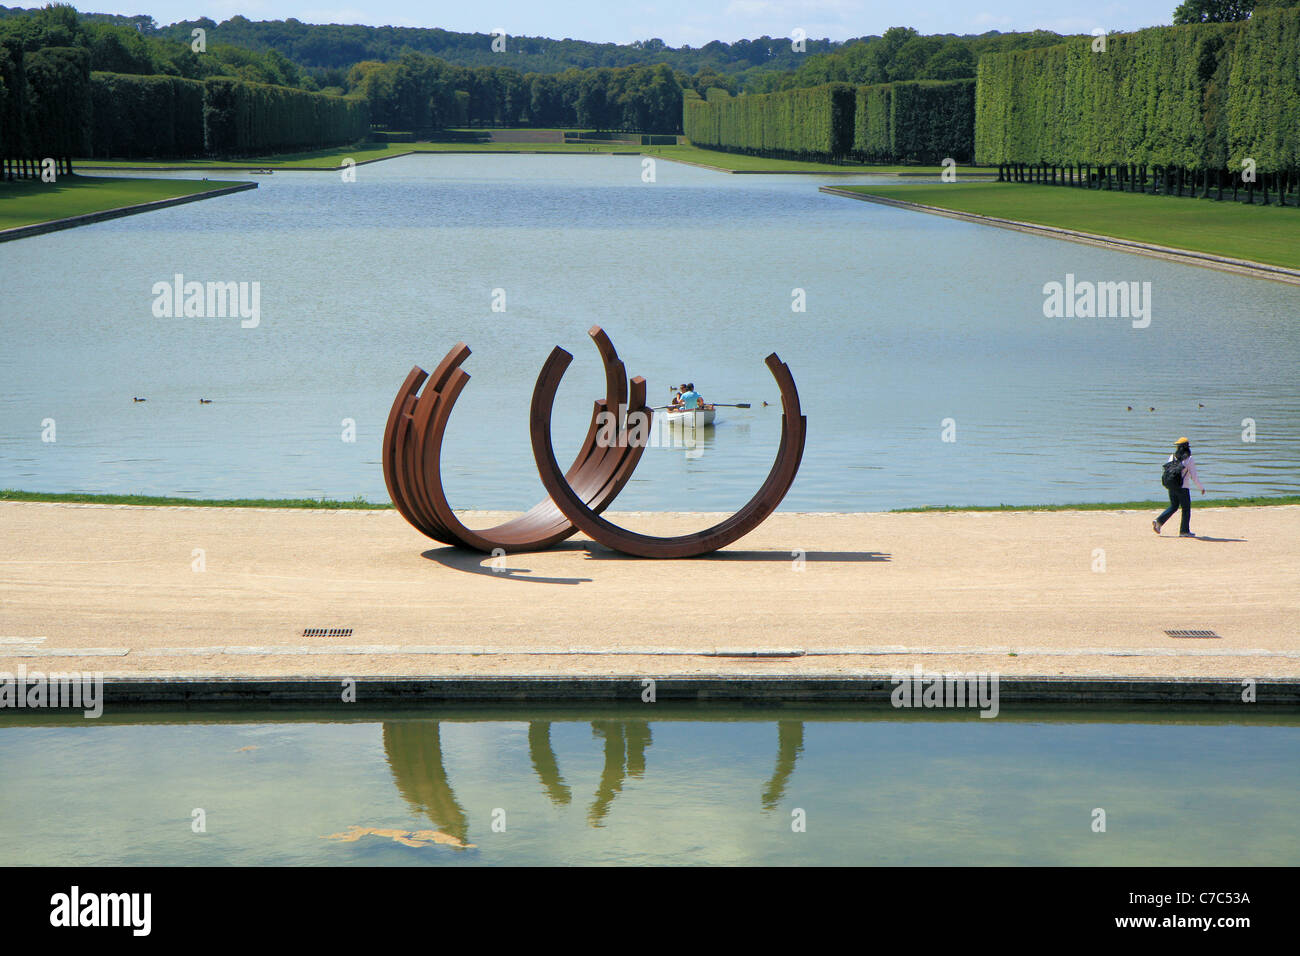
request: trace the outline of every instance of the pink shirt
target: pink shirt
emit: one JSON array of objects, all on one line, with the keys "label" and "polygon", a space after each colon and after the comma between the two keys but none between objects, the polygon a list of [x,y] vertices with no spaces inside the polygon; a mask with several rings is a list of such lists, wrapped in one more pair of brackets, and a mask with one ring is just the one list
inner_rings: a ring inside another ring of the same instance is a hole
[{"label": "pink shirt", "polygon": [[[1193,482],[1204,493],[1204,489],[1199,480],[1193,456],[1189,456],[1183,462],[1184,467],[1182,488],[1186,489],[1190,489]],[[1174,461],[1174,456],[1170,455],[1168,461]]]}]

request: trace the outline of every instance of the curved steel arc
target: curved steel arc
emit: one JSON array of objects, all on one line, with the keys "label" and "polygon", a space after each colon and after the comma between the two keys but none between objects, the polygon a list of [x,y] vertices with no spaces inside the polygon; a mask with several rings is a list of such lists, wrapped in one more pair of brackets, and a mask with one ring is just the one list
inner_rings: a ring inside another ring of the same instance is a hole
[{"label": "curved steel arc", "polygon": [[[549,495],[571,523],[592,539],[612,549],[647,558],[681,558],[698,556],[727,546],[755,528],[773,512],[792,485],[802,459],[806,435],[806,420],[801,411],[799,396],[791,372],[774,352],[765,360],[780,389],[783,410],[781,439],[776,459],[762,486],[750,501],[731,517],[703,531],[672,537],[657,537],[626,530],[603,518],[586,504],[560,470],[551,444],[551,419],[556,391],[573,356],[558,347],[551,352],[537,379],[531,404],[530,435],[539,474]],[[647,416],[654,414],[648,409],[643,409]]]},{"label": "curved steel arc", "polygon": [[[458,397],[471,377],[460,368],[471,351],[462,341],[452,348],[430,376],[417,367],[412,369],[395,398],[384,433],[382,461],[386,485],[397,511],[428,538],[489,553],[499,548],[507,552],[542,550],[572,535],[576,529],[550,498],[541,502],[521,516],[489,529],[470,529],[452,512],[441,481],[441,450],[446,428]],[[612,408],[615,412],[630,405],[627,373],[606,333],[597,325],[588,330],[601,356],[606,380],[605,397],[594,403],[589,430],[564,479],[586,506],[598,513],[604,510],[625,485],[645,448],[627,442],[622,431],[614,443],[600,440],[609,433],[601,429],[601,413]],[[639,377],[631,381],[631,401],[644,406],[645,381]]]}]

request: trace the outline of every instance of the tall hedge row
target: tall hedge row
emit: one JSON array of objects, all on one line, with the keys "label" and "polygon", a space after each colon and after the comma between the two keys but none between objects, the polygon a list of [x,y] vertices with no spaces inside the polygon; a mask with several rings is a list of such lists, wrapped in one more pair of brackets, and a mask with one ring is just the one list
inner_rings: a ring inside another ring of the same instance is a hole
[{"label": "tall hedge row", "polygon": [[323,147],[362,139],[368,132],[369,124],[366,103],[358,97],[341,97],[225,78],[211,78],[204,81],[203,116],[206,152],[216,154],[240,154],[279,149]]},{"label": "tall hedge row", "polygon": [[47,47],[14,56],[11,49],[0,64],[0,78],[6,89],[6,99],[12,101],[0,107],[4,119],[0,131],[0,157],[69,157],[89,152],[91,107],[89,53],[77,47]]},{"label": "tall hedge row", "polygon": [[1260,9],[1246,22],[1160,27],[1107,38],[1105,52],[1094,51],[1091,37],[1060,45],[984,56],[978,67],[975,112],[975,155],[980,164],[1019,163],[1075,164],[1079,162],[1169,165],[1196,170],[1219,169],[1251,156],[1262,169],[1300,166],[1300,8]]},{"label": "tall hedge row", "polygon": [[1238,164],[1245,157],[1252,157],[1263,169],[1300,168],[1300,8],[1257,10],[1241,32],[1234,54],[1228,84],[1225,127],[1229,163]]},{"label": "tall hedge row", "polygon": [[172,77],[89,72],[89,54],[81,48],[50,47],[25,52],[16,43],[0,42],[0,157],[11,159],[71,158],[75,156],[155,158],[245,154],[297,148],[318,148],[362,140],[370,131],[366,103],[360,98],[334,96],[225,78],[198,81]]},{"label": "tall hedge row", "polygon": [[686,135],[695,145],[749,154],[824,161],[838,160],[851,152],[853,142],[854,92],[844,83],[766,94],[754,94],[732,97],[721,91],[708,90],[706,99],[683,97],[683,122]]},{"label": "tall hedge row", "polygon": [[93,110],[93,153],[94,157],[149,158],[189,157],[203,155],[205,148],[203,113],[204,84],[200,81],[168,76],[144,76],[96,72],[91,75]]},{"label": "tall hedge row", "polygon": [[856,92],[855,126],[853,146],[854,153],[860,158],[868,162],[890,162],[894,157],[891,117],[894,84],[877,84],[857,87]]},{"label": "tall hedge row", "polygon": [[721,90],[708,90],[704,99],[690,92],[683,99],[684,128],[689,139],[698,146],[775,157],[824,160],[837,160],[850,155],[869,161],[936,162],[948,156],[969,163],[973,153],[974,80],[918,81],[858,87],[836,84],[765,94],[734,97]]},{"label": "tall hedge row", "polygon": [[23,103],[25,96],[22,65],[23,53],[21,45],[16,37],[0,37],[0,157],[16,155],[20,152],[23,117]]},{"label": "tall hedge row", "polygon": [[949,157],[961,163],[971,162],[974,152],[974,115],[975,91],[973,79],[950,81],[909,81],[858,87],[856,93],[856,112],[853,142],[855,157],[870,162],[906,162],[933,163]]}]

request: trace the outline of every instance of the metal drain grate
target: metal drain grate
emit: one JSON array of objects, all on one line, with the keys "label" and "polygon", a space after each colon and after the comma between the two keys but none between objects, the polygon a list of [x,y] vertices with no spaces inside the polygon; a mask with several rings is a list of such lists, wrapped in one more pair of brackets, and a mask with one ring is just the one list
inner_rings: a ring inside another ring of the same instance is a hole
[{"label": "metal drain grate", "polygon": [[353,628],[305,628],[302,633],[302,637],[324,637],[328,638],[341,637],[351,637],[353,633]]},{"label": "metal drain grate", "polygon": [[1221,639],[1222,636],[1212,630],[1184,629],[1165,630],[1166,635],[1172,638],[1189,638],[1212,639]]}]

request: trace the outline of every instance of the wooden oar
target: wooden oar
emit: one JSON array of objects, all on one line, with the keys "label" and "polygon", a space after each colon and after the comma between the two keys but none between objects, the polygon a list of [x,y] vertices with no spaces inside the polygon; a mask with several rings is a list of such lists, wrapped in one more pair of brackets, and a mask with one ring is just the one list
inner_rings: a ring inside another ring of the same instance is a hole
[{"label": "wooden oar", "polygon": [[[752,407],[751,403],[736,403],[732,404],[724,403],[709,403],[713,407],[726,407],[743,408],[747,409]],[[653,410],[662,410],[671,408],[671,406],[654,406]],[[679,411],[696,411],[704,409],[673,409]]]}]

